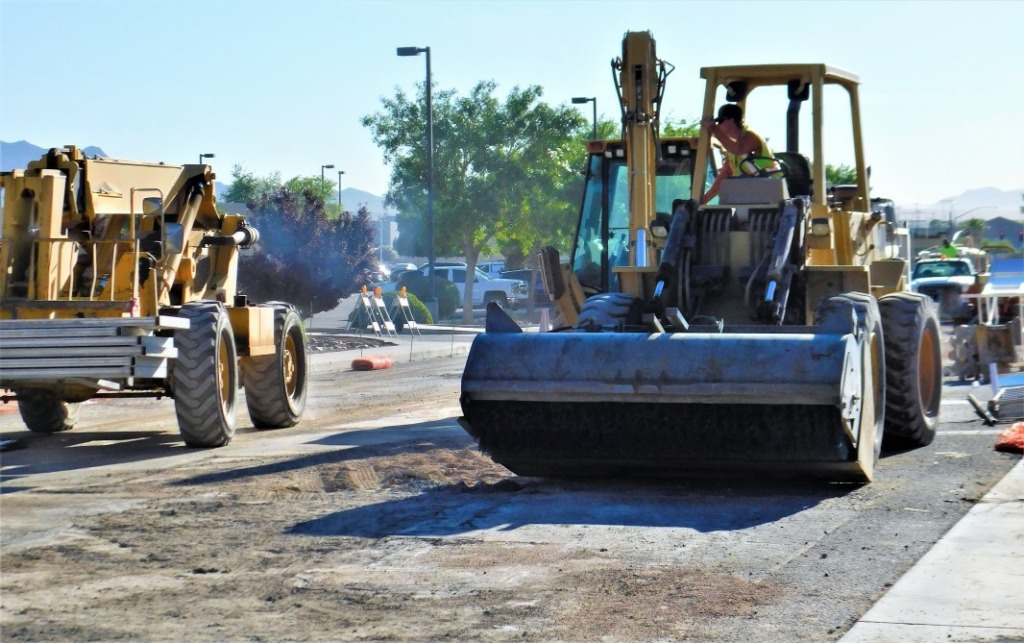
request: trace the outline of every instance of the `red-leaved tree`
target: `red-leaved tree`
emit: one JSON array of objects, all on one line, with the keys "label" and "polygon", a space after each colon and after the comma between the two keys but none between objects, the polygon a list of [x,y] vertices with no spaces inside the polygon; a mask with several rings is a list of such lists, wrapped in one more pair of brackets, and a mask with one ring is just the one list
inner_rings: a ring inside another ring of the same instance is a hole
[{"label": "red-leaved tree", "polygon": [[329,218],[326,214],[324,200],[319,190],[292,183],[249,192],[245,202],[250,211],[247,219],[259,232],[259,241],[251,248],[241,253],[239,283],[241,291],[256,302],[276,300],[290,302],[297,306],[304,316],[334,309],[340,299],[347,297],[369,282],[367,276],[374,266],[373,241],[374,229],[365,206],[356,213],[344,212]]}]

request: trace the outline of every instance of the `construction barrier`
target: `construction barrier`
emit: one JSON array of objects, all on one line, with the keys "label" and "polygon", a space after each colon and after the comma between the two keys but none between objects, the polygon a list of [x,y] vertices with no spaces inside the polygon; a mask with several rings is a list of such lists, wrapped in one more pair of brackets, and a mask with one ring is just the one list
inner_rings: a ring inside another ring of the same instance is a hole
[{"label": "construction barrier", "polygon": [[[402,287],[399,291],[396,292],[393,301],[393,310],[402,316],[405,325],[409,328],[412,334],[421,335],[413,314],[406,292],[406,288]],[[392,315],[392,317],[397,319],[397,315]]]}]

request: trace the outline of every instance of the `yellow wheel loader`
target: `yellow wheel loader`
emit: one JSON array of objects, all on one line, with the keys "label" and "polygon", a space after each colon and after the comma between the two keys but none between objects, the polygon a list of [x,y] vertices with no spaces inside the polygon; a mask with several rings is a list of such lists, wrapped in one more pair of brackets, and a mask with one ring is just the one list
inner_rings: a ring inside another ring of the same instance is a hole
[{"label": "yellow wheel loader", "polygon": [[222,213],[216,208],[212,169],[204,164],[178,166],[87,157],[74,146],[55,148],[25,169],[0,174],[4,202],[0,256],[0,396],[4,402],[16,400],[24,422],[33,432],[54,433],[73,428],[80,403],[94,397],[173,397],[181,436],[190,447],[217,447],[229,442],[234,433],[238,390],[244,385],[249,415],[257,428],[292,427],[302,418],[307,392],[307,340],[297,311],[287,303],[252,305],[237,290],[238,252],[256,242],[259,234],[241,216]]},{"label": "yellow wheel loader", "polygon": [[[772,471],[846,481],[870,481],[884,433],[890,441],[923,446],[934,437],[941,393],[939,326],[931,300],[908,289],[909,240],[888,212],[872,208],[859,119],[857,76],[823,64],[710,67],[700,70],[706,85],[702,115],[711,118],[718,103],[729,102],[775,115],[786,128],[785,151],[775,154],[775,174],[760,166],[722,180],[718,196],[702,206],[715,174],[717,144],[706,128],[695,141],[659,139],[659,116],[669,64],[657,59],[651,34],[633,31],[624,37],[622,57],[612,61],[622,108],[623,140],[592,143],[579,226],[569,264],[560,265],[553,247],[542,252],[544,283],[556,301],[562,326],[551,333],[524,333],[497,309],[488,309],[487,328],[474,342],[463,374],[460,423],[492,458],[518,474],[543,476],[684,475],[709,470],[728,472]],[[827,99],[830,113],[847,111],[857,178],[855,186],[826,186],[823,126]],[[801,146],[800,123],[810,120],[810,145]]]}]

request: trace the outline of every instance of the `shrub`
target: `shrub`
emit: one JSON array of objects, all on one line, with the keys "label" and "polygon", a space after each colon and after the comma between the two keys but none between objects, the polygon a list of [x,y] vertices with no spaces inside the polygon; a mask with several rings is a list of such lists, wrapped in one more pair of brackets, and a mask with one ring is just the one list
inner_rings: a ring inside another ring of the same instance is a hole
[{"label": "shrub", "polygon": [[[429,311],[426,306],[421,300],[407,291],[406,295],[415,321],[419,324],[430,324],[434,323]],[[403,329],[405,322],[402,312],[396,310],[393,318],[396,328],[399,332]],[[393,301],[392,309],[396,308],[397,302],[394,298]]]},{"label": "shrub", "polygon": [[[435,277],[434,282],[435,294],[438,300],[438,316],[442,319],[453,316],[456,310],[461,304],[458,288],[452,282],[440,277]],[[408,294],[413,295],[420,301],[427,300],[429,293],[429,278],[420,271],[411,271],[402,274],[396,285],[396,291],[405,286]]]},{"label": "shrub", "polygon": [[[435,322],[425,304],[414,295],[407,292],[407,297],[415,322],[422,324],[431,324]],[[358,328],[366,328],[370,322],[361,301],[357,303],[347,318],[350,326]],[[389,314],[397,329],[401,331],[405,324],[403,315],[397,308],[397,302],[392,294],[384,295],[384,300],[388,307]]]}]

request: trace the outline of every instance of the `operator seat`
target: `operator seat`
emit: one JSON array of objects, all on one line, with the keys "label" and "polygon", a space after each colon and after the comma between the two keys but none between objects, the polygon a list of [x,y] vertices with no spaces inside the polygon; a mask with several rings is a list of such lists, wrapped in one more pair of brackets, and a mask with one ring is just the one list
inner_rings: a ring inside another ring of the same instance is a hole
[{"label": "operator seat", "polygon": [[810,196],[812,192],[812,180],[809,160],[801,154],[794,152],[774,152],[775,158],[781,162],[785,169],[785,179],[789,194],[793,196]]}]

